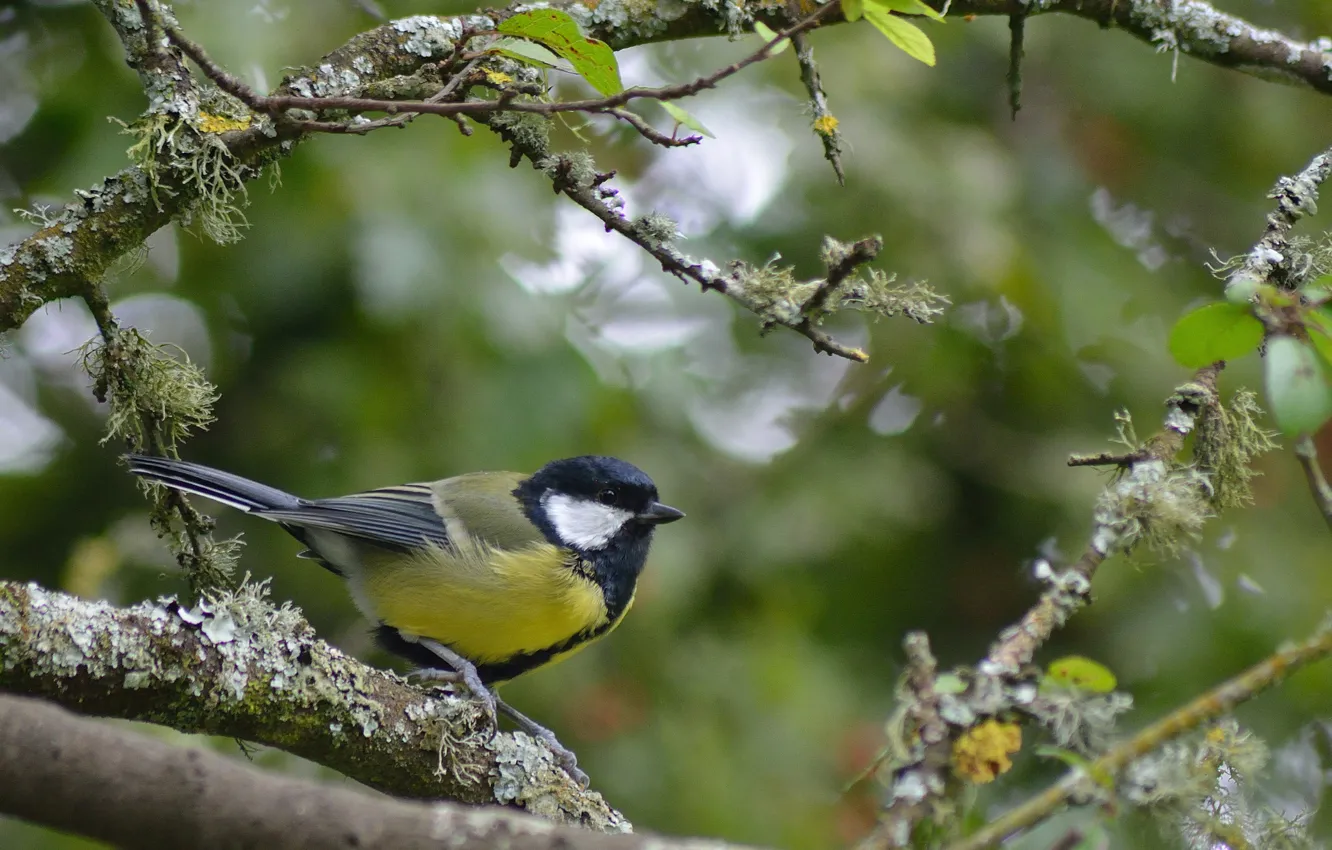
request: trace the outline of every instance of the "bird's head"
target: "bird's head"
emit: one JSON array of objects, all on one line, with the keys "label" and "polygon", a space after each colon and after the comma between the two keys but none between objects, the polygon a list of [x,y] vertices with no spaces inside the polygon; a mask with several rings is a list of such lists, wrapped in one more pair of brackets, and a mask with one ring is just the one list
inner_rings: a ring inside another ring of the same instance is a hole
[{"label": "bird's head", "polygon": [[601,456],[581,456],[550,462],[520,484],[515,493],[530,518],[552,543],[582,552],[598,552],[620,543],[649,538],[655,526],[683,518],[683,512],[659,502],[656,485],[642,470],[622,460]]}]

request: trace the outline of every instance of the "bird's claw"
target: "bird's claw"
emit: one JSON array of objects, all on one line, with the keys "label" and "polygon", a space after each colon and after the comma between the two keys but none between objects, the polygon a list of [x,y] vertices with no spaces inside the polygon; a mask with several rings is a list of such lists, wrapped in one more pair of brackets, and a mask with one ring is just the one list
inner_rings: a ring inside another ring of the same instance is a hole
[{"label": "bird's claw", "polygon": [[452,670],[429,668],[415,671],[415,675],[426,681],[461,682],[481,705],[492,727],[498,731],[498,712],[502,711],[526,732],[546,744],[561,766],[584,789],[591,783],[588,775],[578,767],[575,754],[562,745],[551,731],[505,703],[481,679],[475,665],[448,647],[431,639],[419,638],[418,642],[450,665]]}]

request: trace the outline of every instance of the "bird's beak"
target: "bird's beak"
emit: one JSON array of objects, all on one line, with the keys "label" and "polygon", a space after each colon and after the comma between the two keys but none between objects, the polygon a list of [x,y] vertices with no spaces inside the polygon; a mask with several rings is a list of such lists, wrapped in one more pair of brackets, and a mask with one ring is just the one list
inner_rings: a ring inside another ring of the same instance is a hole
[{"label": "bird's beak", "polygon": [[684,513],[677,509],[658,502],[652,502],[647,508],[636,517],[639,521],[650,524],[663,524],[675,521],[684,517]]}]

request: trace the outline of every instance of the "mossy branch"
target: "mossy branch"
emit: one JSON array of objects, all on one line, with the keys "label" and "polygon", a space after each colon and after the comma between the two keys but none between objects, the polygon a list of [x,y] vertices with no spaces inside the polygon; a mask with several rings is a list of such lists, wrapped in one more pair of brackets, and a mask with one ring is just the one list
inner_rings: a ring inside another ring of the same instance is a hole
[{"label": "mossy branch", "polygon": [[[138,164],[83,192],[53,221],[27,239],[0,251],[0,331],[16,327],[44,303],[89,292],[121,256],[140,247],[149,235],[173,220],[198,220],[210,237],[233,238],[244,201],[241,189],[269,164],[291,153],[302,136],[290,126],[246,115],[213,87],[196,85],[175,48],[163,49],[140,14],[146,7],[173,23],[169,7],[161,3],[94,0],[125,46],[127,62],[138,71],[150,104],[141,120],[147,140],[179,142],[183,150],[153,143],[138,146]],[[1164,45],[1220,65],[1299,81],[1332,94],[1332,81],[1326,72],[1332,53],[1314,43],[1302,43],[1223,13],[1198,0],[1164,4],[1149,0],[1057,0],[1037,5],[1011,0],[960,0],[951,4],[950,14],[1002,15],[1063,13],[1088,18],[1158,46]],[[449,58],[456,38],[467,29],[492,23],[489,18],[416,16],[365,31],[307,68],[297,68],[274,93],[278,95],[348,95],[380,89],[388,82]],[[606,0],[596,4],[561,4],[592,35],[619,49],[651,42],[743,32],[752,23],[737,5],[697,1],[664,6]],[[771,22],[784,13],[779,9],[766,13]]]},{"label": "mossy branch", "polygon": [[[1166,743],[1227,715],[1236,707],[1281,682],[1296,670],[1332,655],[1332,624],[1325,623],[1315,634],[1300,644],[1279,650],[1261,662],[1172,712],[1084,767],[1072,770],[1060,781],[964,840],[950,845],[948,850],[984,850],[1050,816],[1071,799],[1098,800],[1107,780],[1118,776],[1128,766],[1163,747]],[[1252,758],[1253,743],[1242,736],[1227,732],[1223,727],[1219,734],[1209,734],[1204,744],[1212,748],[1213,770],[1222,760],[1242,774],[1244,762]],[[1176,760],[1199,760],[1193,752],[1173,754]]]},{"label": "mossy branch", "polygon": [[[1089,543],[1077,561],[1061,569],[1042,561],[1035,575],[1047,588],[1019,622],[1001,632],[985,658],[973,668],[950,672],[956,685],[942,694],[931,663],[909,665],[888,749],[894,756],[883,765],[887,798],[877,826],[862,843],[863,850],[912,847],[922,832],[946,833],[958,823],[957,793],[967,784],[959,781],[955,765],[959,741],[974,749],[980,745],[995,764],[1004,764],[1014,730],[1000,723],[982,743],[974,742],[974,731],[989,720],[1026,718],[1051,730],[1062,746],[1083,752],[1093,749],[1128,705],[1125,700],[1093,695],[1067,699],[1038,692],[1031,666],[1036,654],[1056,630],[1089,603],[1092,577],[1107,558],[1143,546],[1161,552],[1175,551],[1219,508],[1247,502],[1251,457],[1272,447],[1270,435],[1257,424],[1260,412],[1251,393],[1240,391],[1228,406],[1222,403],[1216,384],[1224,363],[1201,368],[1166,399],[1163,428],[1141,443],[1134,435],[1127,414],[1118,417],[1120,439],[1128,450],[1121,454],[1092,456],[1092,460],[1121,467],[1096,503]],[[923,634],[907,636],[907,658],[924,658],[919,649],[928,645]],[[1188,437],[1195,437],[1192,463],[1178,460]],[[1087,457],[1074,457],[1072,465],[1085,465]]]},{"label": "mossy branch", "polygon": [[517,807],[559,822],[614,832],[628,829],[623,817],[567,776],[546,747],[523,734],[496,732],[477,703],[464,697],[412,687],[393,674],[370,668],[319,640],[297,610],[271,605],[263,585],[245,584],[234,592],[216,592],[190,609],[169,598],[121,608],[15,582],[0,582],[0,690],[39,696],[81,713],[157,723],[186,732],[229,736],[273,746],[331,767],[362,783],[398,797],[442,797],[470,803],[495,803]]}]

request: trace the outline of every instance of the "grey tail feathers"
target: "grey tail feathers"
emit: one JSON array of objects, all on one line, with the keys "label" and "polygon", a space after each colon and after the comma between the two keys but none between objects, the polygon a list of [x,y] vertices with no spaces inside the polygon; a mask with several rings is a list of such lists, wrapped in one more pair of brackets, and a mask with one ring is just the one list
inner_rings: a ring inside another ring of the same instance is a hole
[{"label": "grey tail feathers", "polygon": [[278,489],[229,473],[198,464],[152,456],[129,454],[124,456],[131,472],[142,477],[185,492],[201,496],[244,511],[291,510],[304,504],[304,500]]}]

